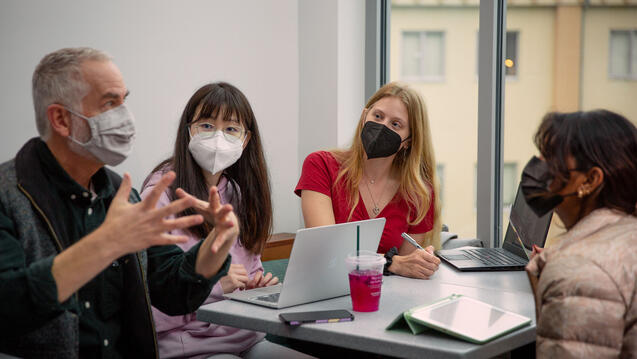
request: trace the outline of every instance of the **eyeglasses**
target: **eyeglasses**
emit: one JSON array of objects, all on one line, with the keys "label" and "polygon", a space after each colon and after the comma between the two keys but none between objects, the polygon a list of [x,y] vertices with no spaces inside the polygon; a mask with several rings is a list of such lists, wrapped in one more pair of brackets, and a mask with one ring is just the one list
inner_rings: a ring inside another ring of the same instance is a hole
[{"label": "eyeglasses", "polygon": [[224,136],[228,141],[235,142],[240,142],[248,131],[239,126],[231,124],[222,128],[217,128],[214,124],[207,122],[198,122],[190,125],[190,130],[192,136],[200,134],[205,136],[210,137],[215,135],[217,131],[221,131]]}]

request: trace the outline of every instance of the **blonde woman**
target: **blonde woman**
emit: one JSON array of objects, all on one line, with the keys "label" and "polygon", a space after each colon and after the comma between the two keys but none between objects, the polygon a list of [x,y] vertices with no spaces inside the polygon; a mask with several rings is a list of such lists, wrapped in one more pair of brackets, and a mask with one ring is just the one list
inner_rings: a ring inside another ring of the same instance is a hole
[{"label": "blonde woman", "polygon": [[[388,259],[384,273],[426,279],[435,273],[440,261],[432,252],[440,246],[440,208],[436,193],[438,187],[435,172],[435,160],[426,110],[423,100],[413,89],[398,83],[389,83],[377,91],[369,100],[362,112],[351,147],[345,150],[319,151],[308,155],[304,162],[301,177],[294,192],[301,197],[303,214],[306,227],[312,227],[382,217],[387,219],[378,250]],[[408,233],[426,249],[418,250],[400,237],[403,232]]]}]

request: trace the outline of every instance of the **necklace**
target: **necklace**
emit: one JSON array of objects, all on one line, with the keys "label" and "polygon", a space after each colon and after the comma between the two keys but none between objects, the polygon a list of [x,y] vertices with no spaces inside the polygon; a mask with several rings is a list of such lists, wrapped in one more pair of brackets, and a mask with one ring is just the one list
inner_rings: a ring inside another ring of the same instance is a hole
[{"label": "necklace", "polygon": [[[378,206],[376,201],[375,201],[371,190],[369,186],[369,182],[370,183],[374,184],[374,181],[372,180],[365,182],[369,193],[370,197],[372,200],[374,206],[372,209],[372,211],[376,217],[380,212],[380,210]],[[381,194],[381,199],[382,197],[382,192]],[[379,201],[380,203],[380,198]]]}]

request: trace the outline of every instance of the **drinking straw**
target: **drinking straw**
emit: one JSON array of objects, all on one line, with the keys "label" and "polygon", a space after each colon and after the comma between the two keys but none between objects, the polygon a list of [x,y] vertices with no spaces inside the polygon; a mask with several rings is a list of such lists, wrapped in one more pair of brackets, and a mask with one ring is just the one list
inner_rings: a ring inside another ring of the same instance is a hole
[{"label": "drinking straw", "polygon": [[356,245],[357,263],[356,269],[358,272],[359,268],[358,262],[359,260],[359,255],[360,237],[360,228],[358,224],[356,228],[357,228]]}]

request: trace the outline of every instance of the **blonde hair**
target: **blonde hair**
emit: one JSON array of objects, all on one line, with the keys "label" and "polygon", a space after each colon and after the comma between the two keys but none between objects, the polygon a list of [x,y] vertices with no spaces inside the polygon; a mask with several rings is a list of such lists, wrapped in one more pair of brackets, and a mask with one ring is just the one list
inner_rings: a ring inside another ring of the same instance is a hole
[{"label": "blonde hair", "polygon": [[[408,225],[414,225],[421,222],[425,217],[431,205],[432,191],[434,200],[433,206],[434,214],[434,222],[432,230],[427,232],[425,244],[440,249],[440,234],[441,228],[439,186],[436,174],[436,165],[428,118],[424,101],[416,91],[403,84],[392,82],[381,87],[367,102],[366,109],[370,109],[379,100],[386,97],[397,97],[407,108],[409,122],[410,136],[410,147],[401,149],[396,155],[392,164],[392,172],[398,175],[400,179],[398,191],[402,198],[406,200],[410,209],[407,215]],[[363,174],[364,150],[360,136],[365,122],[366,111],[364,111],[358,123],[351,147],[346,150],[334,150],[330,151],[341,165],[341,167],[334,185],[341,181],[350,194],[349,202],[351,209],[348,219],[350,219],[359,201],[359,193],[358,189]],[[413,208],[415,212],[415,219],[410,221]]]}]

